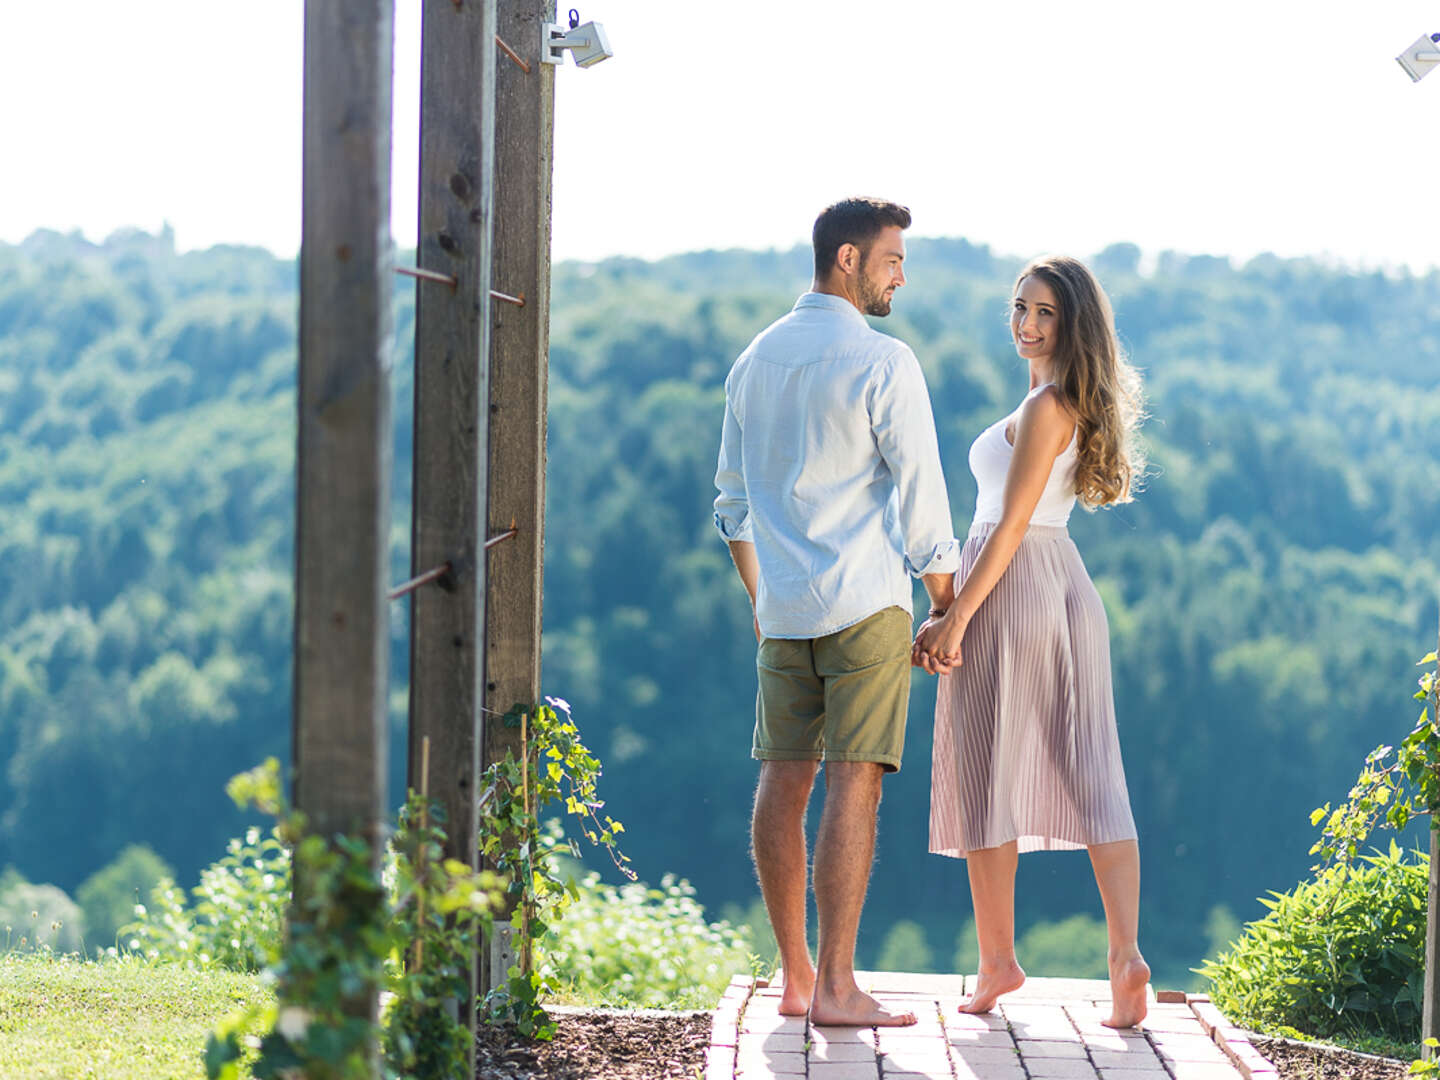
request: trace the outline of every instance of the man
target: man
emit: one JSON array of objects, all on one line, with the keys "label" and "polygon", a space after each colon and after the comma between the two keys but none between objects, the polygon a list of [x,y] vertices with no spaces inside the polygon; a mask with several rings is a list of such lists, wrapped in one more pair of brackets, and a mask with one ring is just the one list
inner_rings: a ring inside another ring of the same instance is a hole
[{"label": "man", "polygon": [[[888,1011],[856,985],[853,952],[872,860],[882,776],[900,767],[908,698],[912,620],[910,575],[922,577],[935,611],[949,606],[959,562],[928,393],[916,357],[905,344],[870,328],[863,315],[887,316],[894,291],[905,283],[903,230],[912,222],[907,208],[877,199],[851,198],[825,208],[814,224],[815,278],[791,312],[762,332],[736,361],[726,381],[726,410],[716,480],[715,520],[754,608],[759,689],[752,755],[762,762],[752,824],[753,852],[764,898],[781,954],[785,983],[780,1012],[810,1016],[813,1024],[898,1026],[916,1023],[913,1013]],[[819,925],[818,965],[812,965],[806,939],[806,807],[821,761],[826,769],[826,792],[812,872]]]}]

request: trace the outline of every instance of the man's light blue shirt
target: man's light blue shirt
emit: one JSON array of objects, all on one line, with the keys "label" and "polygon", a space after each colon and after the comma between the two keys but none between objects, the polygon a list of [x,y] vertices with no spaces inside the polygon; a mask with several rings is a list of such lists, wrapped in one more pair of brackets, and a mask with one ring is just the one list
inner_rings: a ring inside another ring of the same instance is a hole
[{"label": "man's light blue shirt", "polygon": [[909,346],[872,328],[852,304],[838,296],[807,291],[790,312],[759,334],[734,364],[726,381],[726,407],[716,479],[715,523],[723,539],[754,542],[759,565],[757,612],[761,631],[766,637],[801,639],[832,634],[892,605],[912,611],[912,576],[957,571],[960,546],[954,535],[929,394],[919,364]]}]

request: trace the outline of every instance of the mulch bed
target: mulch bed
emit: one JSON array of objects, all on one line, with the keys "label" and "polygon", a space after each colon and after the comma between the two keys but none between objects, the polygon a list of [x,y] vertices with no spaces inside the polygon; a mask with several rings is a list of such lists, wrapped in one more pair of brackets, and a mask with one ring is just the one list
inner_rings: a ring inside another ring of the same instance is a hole
[{"label": "mulch bed", "polygon": [[1252,1041],[1258,1051],[1275,1065],[1281,1080],[1401,1080],[1408,1075],[1408,1063],[1375,1057],[1341,1049],[1312,1047],[1290,1041],[1251,1036]]},{"label": "mulch bed", "polygon": [[552,1042],[536,1042],[503,1027],[483,1027],[477,1042],[477,1080],[640,1080],[671,1080],[675,1078],[693,1078],[704,1071],[712,1021],[709,1014],[652,1015],[617,1013],[581,1013],[557,1015],[557,1032]]}]

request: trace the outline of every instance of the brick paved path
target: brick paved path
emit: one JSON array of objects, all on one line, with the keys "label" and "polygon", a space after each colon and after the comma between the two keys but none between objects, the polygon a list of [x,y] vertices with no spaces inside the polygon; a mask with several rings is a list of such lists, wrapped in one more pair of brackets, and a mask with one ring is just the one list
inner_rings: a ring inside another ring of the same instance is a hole
[{"label": "brick paved path", "polygon": [[966,976],[865,972],[858,975],[861,986],[886,1003],[914,1010],[920,1023],[910,1028],[858,1028],[810,1027],[804,1019],[778,1015],[780,990],[737,976],[716,1010],[705,1080],[757,1080],[804,1077],[810,1080],[877,1080],[884,1077],[968,1080],[1276,1080],[1275,1068],[1201,996],[1163,995],[1165,1002],[1156,1002],[1152,992],[1149,1013],[1141,1028],[1115,1031],[1100,1024],[1109,1011],[1108,985],[1106,981],[1031,978],[1022,990],[1004,997],[995,1012],[975,1017],[956,1010],[965,995]]}]

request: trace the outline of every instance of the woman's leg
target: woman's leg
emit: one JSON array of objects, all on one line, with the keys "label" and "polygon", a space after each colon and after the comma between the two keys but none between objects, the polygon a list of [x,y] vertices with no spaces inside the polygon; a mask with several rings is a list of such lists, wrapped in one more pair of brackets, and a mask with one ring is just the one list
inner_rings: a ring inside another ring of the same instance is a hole
[{"label": "woman's leg", "polygon": [[1140,867],[1137,841],[1125,840],[1110,843],[1090,845],[1088,849],[1105,911],[1109,943],[1108,962],[1112,993],[1112,1014],[1104,1025],[1119,1028],[1134,1026],[1143,1019],[1147,1011],[1146,992],[1150,971],[1138,948]]},{"label": "woman's leg", "polygon": [[970,851],[966,853],[980,959],[977,985],[969,1001],[960,1007],[961,1012],[980,1013],[991,1011],[1000,995],[1019,988],[1025,980],[1025,974],[1016,960],[1014,949],[1014,885],[1018,859],[1017,843],[1013,841],[997,847]]}]

